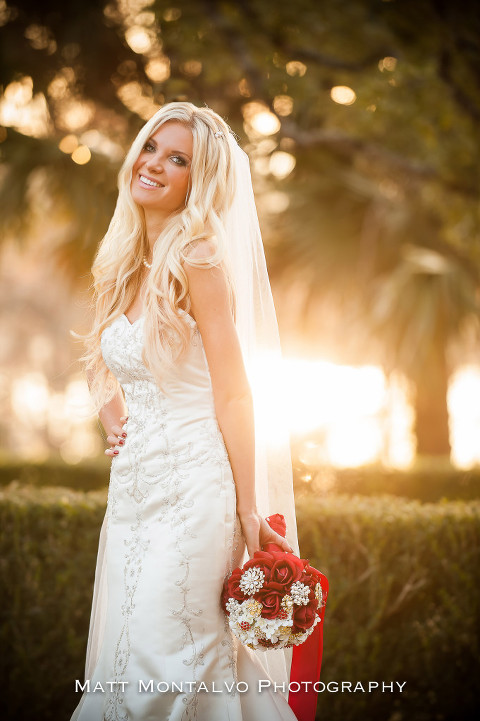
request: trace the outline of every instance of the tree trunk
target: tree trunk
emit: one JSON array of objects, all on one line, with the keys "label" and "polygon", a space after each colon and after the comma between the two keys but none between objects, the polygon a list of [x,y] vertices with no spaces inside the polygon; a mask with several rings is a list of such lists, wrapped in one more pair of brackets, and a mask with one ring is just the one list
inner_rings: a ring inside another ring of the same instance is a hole
[{"label": "tree trunk", "polygon": [[416,389],[414,404],[416,417],[415,428],[418,455],[450,456],[451,448],[449,434],[449,422],[447,402],[448,381],[449,377],[444,347],[433,349],[427,360],[415,375],[414,381]]}]

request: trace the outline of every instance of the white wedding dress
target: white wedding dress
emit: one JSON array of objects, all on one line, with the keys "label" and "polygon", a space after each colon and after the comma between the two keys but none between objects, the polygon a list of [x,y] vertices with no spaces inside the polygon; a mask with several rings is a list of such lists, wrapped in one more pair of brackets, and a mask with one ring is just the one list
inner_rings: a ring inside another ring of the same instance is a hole
[{"label": "white wedding dress", "polygon": [[[166,393],[161,392],[141,358],[144,316],[131,323],[124,314],[103,331],[101,346],[105,362],[123,386],[128,410],[127,439],[112,461],[107,509],[101,530],[88,643],[86,672],[79,693],[83,693],[70,721],[296,721],[288,702],[288,664],[282,651],[254,652],[240,644],[230,633],[220,602],[223,580],[241,560],[245,549],[236,512],[235,486],[224,441],[215,416],[211,381],[200,334],[192,317],[183,312],[192,336],[187,354],[178,367],[178,377],[170,382]],[[259,681],[272,681],[272,685],[259,691]]]}]

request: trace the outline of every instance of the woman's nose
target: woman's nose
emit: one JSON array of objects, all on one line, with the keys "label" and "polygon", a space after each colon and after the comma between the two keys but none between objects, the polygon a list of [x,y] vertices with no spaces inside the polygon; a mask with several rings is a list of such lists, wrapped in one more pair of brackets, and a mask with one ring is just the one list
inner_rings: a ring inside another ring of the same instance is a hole
[{"label": "woman's nose", "polygon": [[149,157],[146,163],[146,167],[151,170],[155,172],[162,172],[163,168],[163,163],[160,154],[156,153]]}]

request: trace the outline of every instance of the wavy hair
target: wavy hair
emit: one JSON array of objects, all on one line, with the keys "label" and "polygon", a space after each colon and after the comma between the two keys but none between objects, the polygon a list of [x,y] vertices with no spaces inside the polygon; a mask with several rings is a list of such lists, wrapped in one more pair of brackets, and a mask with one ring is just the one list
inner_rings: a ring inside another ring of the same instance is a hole
[{"label": "wavy hair", "polygon": [[[94,321],[90,332],[83,336],[73,334],[84,341],[85,352],[82,356],[96,412],[113,397],[119,388],[119,383],[104,362],[100,344],[102,331],[128,309],[141,288],[142,260],[149,249],[143,209],[134,201],[131,192],[132,169],[147,141],[164,123],[171,121],[181,123],[191,130],[193,138],[193,152],[188,189],[185,204],[170,215],[165,226],[154,243],[152,267],[145,284],[144,307],[144,344],[141,358],[163,390],[166,378],[174,375],[177,362],[187,349],[190,331],[185,315],[179,313],[180,303],[185,303],[187,314],[190,309],[187,277],[181,264],[188,258],[191,265],[202,266],[223,264],[229,281],[228,268],[224,263],[226,243],[224,217],[233,199],[235,181],[230,147],[227,138],[230,128],[222,118],[208,107],[198,107],[188,102],[171,102],[160,108],[139,132],[127,154],[118,176],[118,199],[108,230],[100,243],[92,265]],[[192,248],[200,239],[208,239],[212,253],[207,257],[195,258],[188,257]],[[228,282],[233,313],[234,309],[233,288]],[[223,136],[214,136],[217,131],[223,131]]]}]

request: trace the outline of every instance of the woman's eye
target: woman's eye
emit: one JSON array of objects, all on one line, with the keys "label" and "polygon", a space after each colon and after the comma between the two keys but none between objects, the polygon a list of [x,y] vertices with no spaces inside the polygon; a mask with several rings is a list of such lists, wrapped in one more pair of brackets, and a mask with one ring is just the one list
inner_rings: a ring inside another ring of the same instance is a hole
[{"label": "woman's eye", "polygon": [[185,165],[185,161],[182,157],[178,156],[172,156],[172,160],[174,160],[175,164],[181,165]]},{"label": "woman's eye", "polygon": [[153,151],[155,150],[154,146],[150,143],[147,142],[144,147],[144,150],[149,151]]}]

